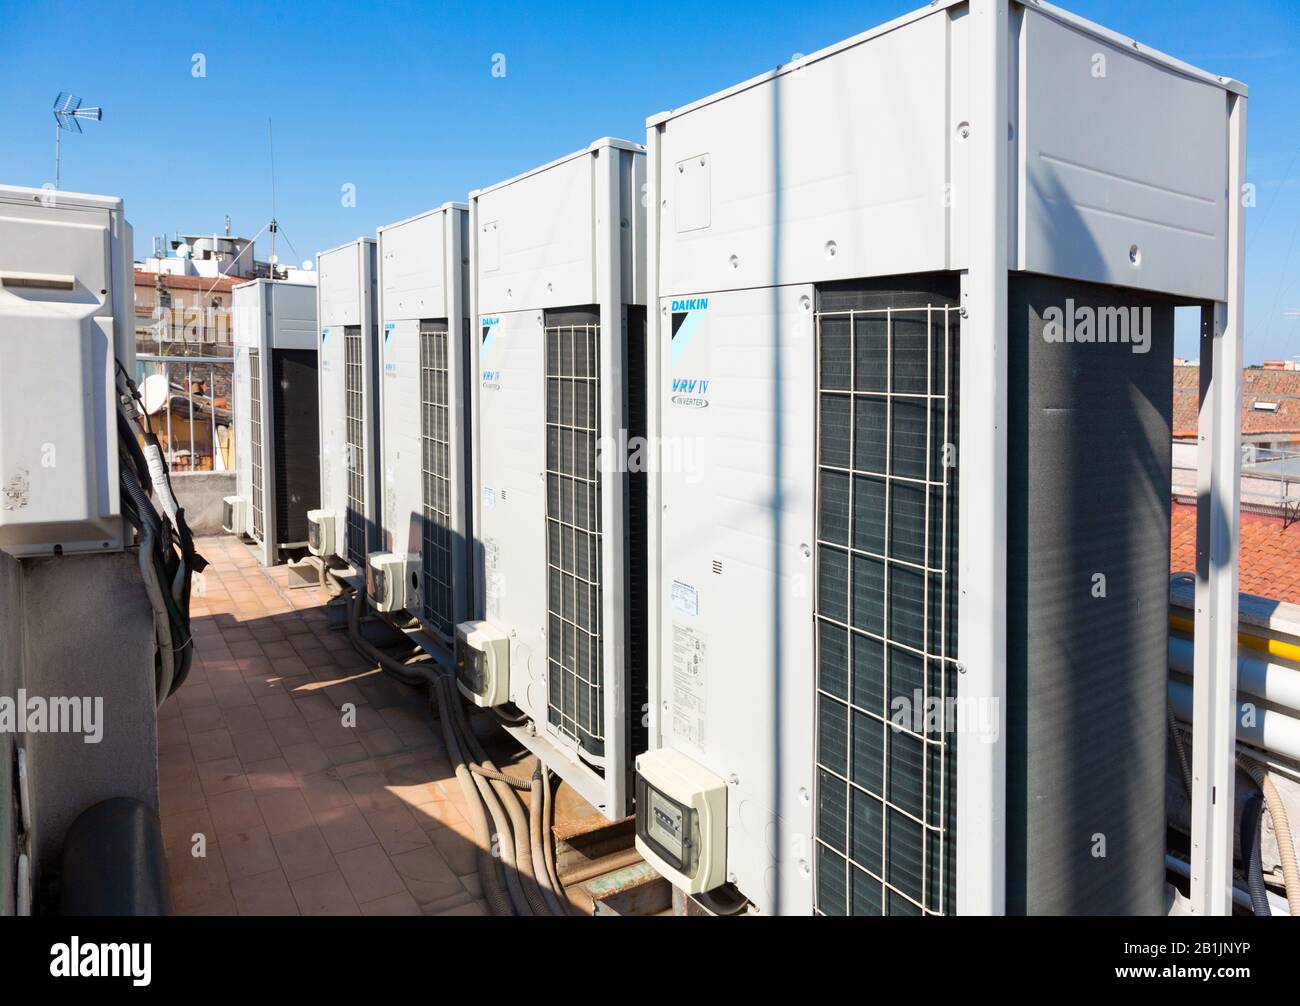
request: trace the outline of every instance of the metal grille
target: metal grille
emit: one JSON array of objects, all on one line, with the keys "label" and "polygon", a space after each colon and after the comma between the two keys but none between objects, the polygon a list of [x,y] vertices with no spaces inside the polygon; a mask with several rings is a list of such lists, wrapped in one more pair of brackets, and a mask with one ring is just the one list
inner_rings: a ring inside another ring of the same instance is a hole
[{"label": "metal grille", "polygon": [[364,570],[366,562],[365,461],[365,395],[362,334],[360,326],[346,326],[344,335],[345,357],[346,456],[347,488],[346,541],[347,558],[355,568]]},{"label": "metal grille", "polygon": [[818,406],[816,630],[817,642],[816,910],[820,914],[941,914],[953,911],[956,738],[956,495],[955,466],[958,316],[954,307],[943,305],[909,309],[822,311],[817,316]]},{"label": "metal grille", "polygon": [[604,737],[601,637],[601,486],[597,452],[599,433],[599,324],[581,324],[546,327],[547,467],[548,627],[549,637],[548,684],[548,723],[593,754],[603,755]]},{"label": "metal grille", "polygon": [[264,524],[262,426],[262,388],[260,354],[259,349],[250,349],[248,355],[250,371],[250,422],[252,493],[252,520],[253,536],[260,541],[264,538]]},{"label": "metal grille", "polygon": [[420,327],[421,414],[423,519],[422,544],[422,615],[430,625],[448,639],[453,637],[452,610],[452,556],[449,465],[450,455],[448,334],[446,322],[423,321]]}]

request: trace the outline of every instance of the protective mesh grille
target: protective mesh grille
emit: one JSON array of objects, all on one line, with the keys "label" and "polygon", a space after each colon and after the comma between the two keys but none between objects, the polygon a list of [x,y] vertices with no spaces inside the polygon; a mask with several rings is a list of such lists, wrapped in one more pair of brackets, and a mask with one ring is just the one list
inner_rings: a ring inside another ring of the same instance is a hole
[{"label": "protective mesh grille", "polygon": [[364,415],[365,401],[362,334],[360,326],[346,326],[344,335],[345,355],[345,390],[347,501],[346,528],[346,548],[348,561],[356,568],[364,571],[366,558],[365,469],[365,432]]},{"label": "protective mesh grille", "polygon": [[956,553],[955,406],[958,316],[954,307],[944,305],[909,309],[821,311],[817,317],[818,365],[817,559],[816,910],[822,914],[940,914],[952,911],[955,846]]},{"label": "protective mesh grille", "polygon": [[423,618],[435,629],[449,639],[453,636],[451,566],[452,558],[449,462],[450,458],[448,333],[446,322],[422,321],[420,331],[422,473],[423,513],[422,552]]},{"label": "protective mesh grille", "polygon": [[548,723],[593,753],[603,754],[604,723],[601,640],[601,482],[598,468],[600,327],[596,324],[546,327],[547,464],[548,630],[549,640]]},{"label": "protective mesh grille", "polygon": [[249,349],[250,383],[250,434],[252,485],[252,513],[253,535],[259,541],[263,539],[264,510],[262,434],[262,388],[260,354],[259,349]]}]

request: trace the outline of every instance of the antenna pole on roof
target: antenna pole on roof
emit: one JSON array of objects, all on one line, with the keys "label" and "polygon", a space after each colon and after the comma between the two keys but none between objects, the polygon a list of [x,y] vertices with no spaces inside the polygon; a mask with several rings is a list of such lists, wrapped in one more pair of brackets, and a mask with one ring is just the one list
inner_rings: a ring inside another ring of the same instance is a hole
[{"label": "antenna pole on roof", "polygon": [[268,116],[268,135],[270,154],[272,210],[272,216],[269,226],[271,238],[270,273],[272,281],[276,279],[276,237],[278,229],[278,224],[276,218],[276,192],[273,136],[272,121]]}]

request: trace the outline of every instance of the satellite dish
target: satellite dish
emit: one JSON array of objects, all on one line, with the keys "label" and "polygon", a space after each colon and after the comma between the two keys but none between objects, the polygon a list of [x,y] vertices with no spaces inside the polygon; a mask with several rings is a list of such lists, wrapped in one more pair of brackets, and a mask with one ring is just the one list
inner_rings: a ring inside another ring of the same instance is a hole
[{"label": "satellite dish", "polygon": [[302,263],[302,269],[305,271],[311,271],[314,267],[314,263],[310,260],[304,260]]},{"label": "satellite dish", "polygon": [[155,415],[164,408],[170,395],[170,386],[168,378],[164,374],[155,373],[146,377],[142,383],[141,391],[145,412],[149,415]]},{"label": "satellite dish", "polygon": [[273,264],[278,264],[279,260],[278,255],[272,255],[270,258],[270,262]]},{"label": "satellite dish", "polygon": [[191,253],[191,247],[186,243],[183,242],[177,246],[176,250],[179,257],[184,258],[188,258]]}]

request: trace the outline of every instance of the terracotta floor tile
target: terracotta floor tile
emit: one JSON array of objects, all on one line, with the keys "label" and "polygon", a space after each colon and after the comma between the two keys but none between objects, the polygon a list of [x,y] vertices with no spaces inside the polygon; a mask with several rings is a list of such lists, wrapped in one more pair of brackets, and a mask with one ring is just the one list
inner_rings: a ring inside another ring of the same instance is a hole
[{"label": "terracotta floor tile", "polygon": [[436,847],[430,846],[392,856],[392,863],[414,898],[421,904],[430,903],[454,894],[462,888],[457,875],[446,862]]},{"label": "terracotta floor tile", "polygon": [[252,790],[237,790],[208,798],[208,809],[219,841],[225,836],[251,830],[264,824]]},{"label": "terracotta floor tile", "polygon": [[291,768],[300,775],[322,771],[334,764],[323,748],[312,739],[304,742],[281,747],[282,756]]},{"label": "terracotta floor tile", "polygon": [[283,757],[274,757],[246,764],[245,771],[251,789],[258,795],[285,790],[295,790],[299,788],[298,776]]},{"label": "terracotta floor tile", "polygon": [[194,732],[189,735],[193,759],[196,764],[235,757],[236,751],[229,731],[223,727],[213,730]]},{"label": "terracotta floor tile", "polygon": [[431,844],[431,839],[420,826],[407,808],[399,804],[398,806],[369,812],[363,810],[367,823],[390,856],[396,856]]},{"label": "terracotta floor tile", "polygon": [[362,904],[360,908],[363,915],[372,916],[418,916],[422,914],[420,906],[407,891],[403,890],[398,893],[373,901]]},{"label": "terracotta floor tile", "polygon": [[209,797],[228,792],[247,788],[248,784],[241,764],[236,757],[215,760],[199,764],[198,771],[205,792]]},{"label": "terracotta floor tile", "polygon": [[261,813],[271,834],[278,835],[314,824],[314,819],[300,791],[296,790],[279,790],[269,793],[257,794],[256,799]]},{"label": "terracotta floor tile", "polygon": [[239,914],[254,916],[296,916],[300,914],[298,906],[288,882],[282,870],[278,868],[266,873],[232,880],[230,886]]},{"label": "terracotta floor tile", "polygon": [[377,838],[359,809],[352,805],[345,805],[314,812],[316,822],[332,851],[337,854],[378,842]]},{"label": "terracotta floor tile", "polygon": [[261,727],[246,731],[235,732],[231,735],[237,756],[246,765],[280,756],[279,747],[269,730]]},{"label": "terracotta floor tile", "polygon": [[376,843],[361,848],[338,854],[336,858],[338,866],[359,904],[402,892],[407,886],[382,847]]},{"label": "terracotta floor tile", "polygon": [[264,873],[277,867],[279,863],[270,835],[264,826],[258,825],[247,830],[230,833],[219,839],[228,874],[232,878],[249,876]]},{"label": "terracotta floor tile", "polygon": [[302,915],[326,916],[358,915],[360,911],[341,873],[333,871],[290,883],[291,888]]},{"label": "terracotta floor tile", "polygon": [[273,842],[285,875],[291,882],[335,870],[335,859],[320,829],[314,824],[274,836]]}]

